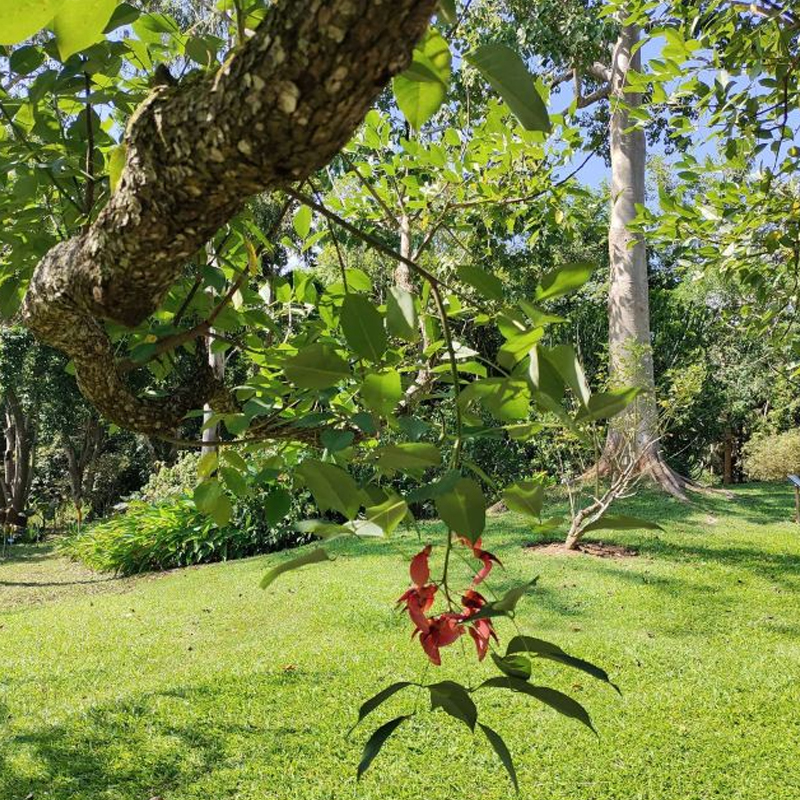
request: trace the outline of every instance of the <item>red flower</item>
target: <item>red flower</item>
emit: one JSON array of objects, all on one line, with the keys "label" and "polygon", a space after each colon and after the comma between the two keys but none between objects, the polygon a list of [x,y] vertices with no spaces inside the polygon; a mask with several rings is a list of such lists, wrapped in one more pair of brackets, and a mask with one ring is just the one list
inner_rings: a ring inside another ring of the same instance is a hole
[{"label": "red flower", "polygon": [[399,599],[398,603],[405,603],[406,608],[412,621],[416,625],[417,630],[424,631],[428,630],[428,621],[424,614],[432,607],[437,589],[435,585],[430,584],[422,587],[414,587],[405,592]]},{"label": "red flower", "polygon": [[410,576],[415,586],[422,586],[427,583],[430,577],[430,572],[428,559],[433,547],[429,544],[419,553],[412,559],[410,566]]},{"label": "red flower", "polygon": [[481,538],[477,539],[474,543],[463,537],[459,540],[472,550],[474,557],[481,561],[483,565],[472,581],[472,585],[476,586],[484,580],[491,570],[493,561],[502,567],[502,564],[498,558],[491,553],[481,548]]},{"label": "red flower", "polygon": [[[433,605],[438,586],[430,582],[429,557],[432,545],[428,545],[411,560],[410,573],[413,586],[399,598],[398,603],[403,603],[415,627],[412,638],[419,635],[421,645],[431,662],[437,666],[441,665],[440,648],[450,645],[468,630],[475,643],[479,660],[485,659],[491,637],[498,641],[490,619],[481,619],[470,621],[486,603],[485,598],[471,587],[462,597],[462,613],[449,612],[429,617],[425,615]],[[484,565],[473,581],[473,586],[482,581],[492,568],[493,563],[501,563],[495,556],[481,549],[480,539],[473,543],[461,539]]]},{"label": "red flower", "polygon": [[[497,642],[498,638],[493,628],[491,619],[483,618],[470,623],[468,630],[476,646],[479,662],[484,659],[488,650],[490,637]],[[465,612],[461,615],[461,620],[467,620],[476,614],[486,603],[485,597],[470,588],[462,597],[462,604]]]},{"label": "red flower", "polygon": [[439,648],[452,644],[464,633],[464,628],[460,625],[461,615],[450,613],[444,613],[438,616],[427,619],[427,630],[420,631],[420,642],[424,650],[433,664],[441,666],[441,659]]},{"label": "red flower", "polygon": [[431,551],[431,545],[428,545],[412,559],[410,567],[410,575],[414,585],[399,598],[398,603],[404,603],[411,619],[418,631],[427,632],[429,627],[429,621],[424,615],[432,607],[437,589],[436,585],[428,583],[430,573],[428,558]]}]

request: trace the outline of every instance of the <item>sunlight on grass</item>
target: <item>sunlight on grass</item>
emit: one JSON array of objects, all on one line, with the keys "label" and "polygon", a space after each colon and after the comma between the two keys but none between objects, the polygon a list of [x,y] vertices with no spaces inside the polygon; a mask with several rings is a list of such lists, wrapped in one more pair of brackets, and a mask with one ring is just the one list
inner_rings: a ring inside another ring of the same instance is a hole
[{"label": "sunlight on grass", "polygon": [[[491,800],[512,796],[504,773],[483,739],[471,736],[441,712],[418,717],[389,743],[356,791],[355,770],[367,728],[344,740],[360,702],[393,679],[421,677],[426,661],[393,603],[407,585],[407,559],[419,547],[415,537],[404,533],[391,542],[343,545],[336,560],[285,576],[266,594],[257,588],[264,571],[288,556],[281,554],[121,581],[105,580],[39,549],[0,566],[0,799],[129,800],[204,798],[359,798],[448,800],[472,795]],[[494,519],[486,538],[507,568],[492,575],[494,591],[539,574],[539,589],[520,605],[521,626],[605,667],[624,692],[622,697],[582,675],[547,664],[537,665],[544,682],[575,694],[591,712],[600,737],[523,698],[484,700],[486,722],[504,735],[517,763],[523,797],[547,800],[705,800],[709,798],[795,800],[800,794],[796,755],[800,750],[800,528],[790,522],[791,497],[783,487],[743,487],[732,504],[716,497],[688,507],[649,493],[626,504],[625,510],[661,522],[665,533],[624,532],[603,539],[637,548],[639,558],[620,560],[534,555],[521,546],[532,540],[521,520],[511,515]],[[441,676],[474,683],[490,669],[461,656],[456,646],[446,653]],[[414,696],[396,696],[376,717],[376,723],[406,709]],[[510,623],[499,624],[505,642],[514,632]]]}]

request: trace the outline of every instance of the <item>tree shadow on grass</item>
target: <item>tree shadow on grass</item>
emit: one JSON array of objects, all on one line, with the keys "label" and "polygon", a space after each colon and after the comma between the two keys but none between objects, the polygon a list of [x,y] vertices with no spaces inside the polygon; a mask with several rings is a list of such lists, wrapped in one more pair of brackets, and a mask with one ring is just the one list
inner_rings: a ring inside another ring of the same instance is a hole
[{"label": "tree shadow on grass", "polygon": [[0,587],[33,588],[42,588],[63,587],[100,584],[113,582],[120,579],[113,576],[104,576],[96,578],[81,580],[51,581],[8,581],[0,580]]},{"label": "tree shadow on grass", "polygon": [[746,571],[759,578],[792,589],[800,589],[800,555],[742,546],[708,546],[694,543],[684,544],[671,541],[663,537],[642,542],[641,549],[642,553],[655,558],[694,563],[701,569],[702,562],[711,563],[737,570]]},{"label": "tree shadow on grass", "polygon": [[0,565],[27,563],[33,563],[52,559],[56,554],[56,549],[54,543],[39,543],[35,544],[23,543],[19,544],[8,545],[3,556],[0,559]]},{"label": "tree shadow on grass", "polygon": [[[0,738],[0,796],[5,800],[24,800],[29,797],[63,800],[95,800],[100,797],[113,797],[122,800],[146,800],[208,781],[213,773],[237,766],[251,749],[257,759],[284,759],[298,728],[283,726],[260,716],[230,710],[243,687],[207,683],[142,694],[119,702],[95,706],[73,715],[58,725],[42,726],[15,734],[7,733]],[[271,692],[287,681],[282,675],[258,677],[258,692]]]},{"label": "tree shadow on grass", "polygon": [[743,484],[729,487],[734,495],[731,500],[720,494],[707,495],[691,494],[689,503],[684,503],[668,496],[651,490],[646,490],[633,497],[620,502],[616,508],[651,519],[657,517],[658,522],[687,522],[704,528],[706,515],[760,525],[791,523],[794,511],[794,497],[790,486],[777,483],[762,484]]}]

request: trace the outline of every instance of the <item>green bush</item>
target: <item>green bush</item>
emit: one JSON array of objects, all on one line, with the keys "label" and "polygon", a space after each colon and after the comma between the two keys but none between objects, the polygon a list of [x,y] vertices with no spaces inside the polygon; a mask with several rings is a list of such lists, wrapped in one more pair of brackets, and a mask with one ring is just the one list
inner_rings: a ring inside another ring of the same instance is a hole
[{"label": "green bush", "polygon": [[184,495],[191,495],[197,482],[197,470],[200,454],[192,452],[185,452],[180,454],[175,462],[170,465],[161,462],[157,462],[154,470],[144,485],[134,497],[137,499],[150,502],[157,502],[175,498]]},{"label": "green bush", "polygon": [[267,525],[258,513],[260,507],[255,500],[238,507],[230,525],[220,528],[209,518],[197,510],[189,499],[176,498],[153,504],[140,501],[132,501],[126,511],[67,538],[62,547],[67,554],[94,569],[126,575],[244,557],[300,544],[309,538],[295,531],[288,520],[275,526]]},{"label": "green bush", "polygon": [[764,436],[753,439],[746,445],[744,459],[744,467],[749,476],[756,480],[784,480],[788,474],[800,474],[800,429],[793,429],[783,433]]}]

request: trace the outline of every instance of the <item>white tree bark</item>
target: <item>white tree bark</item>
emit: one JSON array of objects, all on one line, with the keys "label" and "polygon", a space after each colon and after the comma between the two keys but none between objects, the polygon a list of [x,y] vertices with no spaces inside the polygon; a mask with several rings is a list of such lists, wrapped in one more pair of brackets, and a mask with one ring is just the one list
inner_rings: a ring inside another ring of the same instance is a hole
[{"label": "white tree bark", "polygon": [[630,129],[632,122],[630,111],[641,105],[641,94],[624,91],[629,70],[641,70],[640,51],[631,53],[639,38],[639,27],[624,26],[615,47],[611,69],[610,103],[611,208],[609,231],[610,280],[608,304],[609,322],[609,374],[613,384],[639,386],[643,393],[628,409],[613,420],[606,451],[617,452],[624,441],[637,459],[657,447],[658,419],[655,401],[650,326],[647,256],[644,238],[630,229],[639,207],[645,204],[646,139],[642,128]]},{"label": "white tree bark", "polygon": [[[219,448],[215,443],[219,438],[220,428],[219,423],[208,425],[209,420],[214,413],[210,404],[206,403],[203,408],[202,455],[211,452],[216,452]],[[221,382],[224,380],[226,359],[224,352],[214,352],[212,348],[213,336],[208,336],[208,363],[214,377]],[[212,328],[211,335],[214,332]]]}]

